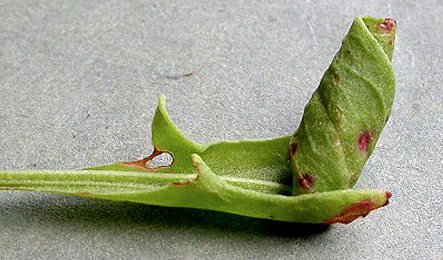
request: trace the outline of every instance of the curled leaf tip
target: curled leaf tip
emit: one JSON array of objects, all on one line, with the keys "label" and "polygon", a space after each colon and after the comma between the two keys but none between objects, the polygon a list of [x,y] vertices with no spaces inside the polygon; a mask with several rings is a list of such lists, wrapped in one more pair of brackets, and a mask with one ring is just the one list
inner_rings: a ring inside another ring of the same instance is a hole
[{"label": "curled leaf tip", "polygon": [[362,17],[361,20],[365,25],[375,39],[384,51],[389,60],[392,60],[396,35],[397,26],[397,22],[391,18],[380,19],[371,17]]},{"label": "curled leaf tip", "polygon": [[[352,188],[375,146],[391,112],[395,91],[395,78],[391,61],[395,36],[395,23],[391,18],[383,19],[368,17],[358,17],[354,21],[340,48],[323,77],[319,86],[312,96],[304,111],[302,122],[290,141],[289,151],[294,179],[293,195],[315,192],[321,192]],[[315,186],[309,186],[309,178],[300,178],[306,173],[311,173],[315,178]],[[294,153],[294,143],[296,148]]]}]

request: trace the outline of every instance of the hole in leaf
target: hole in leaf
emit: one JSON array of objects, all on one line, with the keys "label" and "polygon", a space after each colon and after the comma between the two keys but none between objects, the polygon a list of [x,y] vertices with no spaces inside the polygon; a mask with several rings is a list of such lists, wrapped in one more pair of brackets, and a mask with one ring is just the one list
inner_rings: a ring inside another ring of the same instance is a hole
[{"label": "hole in leaf", "polygon": [[166,152],[164,152],[156,156],[150,160],[146,162],[145,167],[149,168],[150,169],[155,169],[167,167],[171,166],[173,162],[173,157],[170,153]]},{"label": "hole in leaf", "polygon": [[174,160],[174,158],[172,154],[167,151],[162,151],[155,148],[154,149],[152,153],[152,154],[145,158],[138,160],[130,162],[125,162],[123,163],[125,166],[139,168],[150,171],[154,171],[159,169],[164,168],[171,166]]}]

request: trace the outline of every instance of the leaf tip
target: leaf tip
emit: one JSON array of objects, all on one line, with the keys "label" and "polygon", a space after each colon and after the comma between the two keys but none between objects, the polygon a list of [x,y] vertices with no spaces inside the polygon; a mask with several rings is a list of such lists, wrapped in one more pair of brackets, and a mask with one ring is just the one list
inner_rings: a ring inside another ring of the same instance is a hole
[{"label": "leaf tip", "polygon": [[164,94],[160,94],[158,98],[159,106],[165,107],[166,106],[167,98],[166,100],[166,95]]},{"label": "leaf tip", "polygon": [[326,220],[325,223],[329,225],[336,223],[348,224],[360,217],[366,217],[370,212],[374,210],[385,206],[389,204],[389,200],[392,196],[392,193],[388,191],[384,191],[384,195],[385,199],[382,204],[377,203],[370,199],[360,201],[351,205],[346,208],[338,215],[333,217]]}]

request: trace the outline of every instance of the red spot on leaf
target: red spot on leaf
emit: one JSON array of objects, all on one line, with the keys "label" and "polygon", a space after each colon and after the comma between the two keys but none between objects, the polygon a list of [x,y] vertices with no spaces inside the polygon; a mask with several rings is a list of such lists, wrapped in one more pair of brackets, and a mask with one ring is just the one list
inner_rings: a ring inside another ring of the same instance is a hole
[{"label": "red spot on leaf", "polygon": [[379,29],[384,31],[388,33],[391,33],[394,28],[395,30],[396,24],[396,23],[393,19],[389,18],[386,18],[383,23],[379,24],[378,27]]},{"label": "red spot on leaf", "polygon": [[299,176],[298,180],[300,188],[305,190],[312,189],[312,187],[314,184],[315,180],[313,176],[309,174],[305,173],[303,173]]},{"label": "red spot on leaf", "polygon": [[369,146],[374,139],[374,133],[366,132],[365,132],[361,134],[358,141],[358,145],[360,152],[364,153],[368,152]]},{"label": "red spot on leaf", "polygon": [[292,143],[290,146],[289,156],[291,160],[292,158],[295,154],[297,151],[298,146],[297,143]]},{"label": "red spot on leaf", "polygon": [[369,200],[365,200],[352,205],[346,209],[340,214],[325,221],[326,224],[330,225],[335,223],[339,223],[348,224],[359,217],[364,217],[368,215],[372,210],[388,205],[389,201],[389,198],[393,195],[389,192],[386,192],[386,201],[385,203],[381,205],[377,205],[373,203],[373,202]]}]

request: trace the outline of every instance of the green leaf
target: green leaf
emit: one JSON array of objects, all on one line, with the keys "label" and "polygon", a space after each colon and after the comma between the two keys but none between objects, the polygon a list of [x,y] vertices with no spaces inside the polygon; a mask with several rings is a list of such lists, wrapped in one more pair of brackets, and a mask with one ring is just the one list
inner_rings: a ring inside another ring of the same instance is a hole
[{"label": "green leaf", "polygon": [[[287,196],[256,191],[235,186],[230,184],[240,180],[219,176],[212,172],[200,157],[194,153],[192,159],[198,174],[178,174],[146,173],[123,171],[95,171],[91,170],[51,172],[47,171],[21,172],[8,172],[0,173],[0,186],[4,189],[57,193],[120,201],[128,201],[154,205],[206,209],[227,212],[246,216],[284,221],[332,224],[336,222],[348,223],[354,219],[386,204],[390,195],[384,191],[376,190],[347,190],[327,192],[307,195]],[[263,181],[262,185],[268,185]]]},{"label": "green leaf", "polygon": [[395,89],[395,78],[391,63],[395,34],[395,22],[390,19],[378,19],[367,17],[355,19],[331,65],[325,73],[319,86],[306,107],[302,123],[291,140],[291,157],[294,176],[294,194],[318,192],[352,188],[357,180],[366,162],[372,153],[391,112]]},{"label": "green leaf", "polygon": [[[261,140],[250,140],[229,142],[225,141],[213,143],[206,146],[192,142],[176,127],[170,118],[166,108],[166,99],[163,94],[159,99],[159,103],[152,126],[152,141],[155,149],[152,155],[144,159],[133,162],[119,163],[89,168],[89,170],[138,171],[166,173],[174,173],[193,172],[194,168],[191,155],[195,153],[202,157],[208,165],[217,175],[235,178],[246,178],[249,180],[274,182],[274,185],[284,185],[288,187],[284,189],[283,194],[290,194],[292,189],[292,174],[291,174],[287,147],[291,136],[280,137],[275,139]],[[172,155],[173,159],[173,163],[168,167],[157,169],[146,166],[156,157],[163,153],[168,153]],[[252,189],[262,189],[261,185],[245,185],[239,182],[242,187]]]},{"label": "green leaf", "polygon": [[[395,82],[391,63],[395,33],[395,23],[391,20],[383,20],[365,17],[356,19],[331,65],[325,74],[319,87],[308,104],[300,127],[294,135],[265,140],[225,141],[204,145],[191,141],[174,125],[166,109],[166,97],[161,95],[152,126],[152,142],[155,150],[149,157],[131,162],[122,162],[75,171],[0,171],[0,190],[36,191],[174,207],[185,207],[220,211],[252,217],[294,222],[323,223],[348,223],[360,216],[365,216],[372,210],[387,205],[391,193],[379,190],[351,190],[364,164],[369,157],[390,113],[395,89]],[[166,153],[173,157],[172,165],[154,168],[151,164],[155,158]],[[362,135],[364,140],[363,151],[361,141]]]}]

